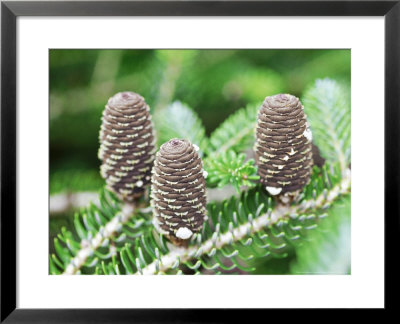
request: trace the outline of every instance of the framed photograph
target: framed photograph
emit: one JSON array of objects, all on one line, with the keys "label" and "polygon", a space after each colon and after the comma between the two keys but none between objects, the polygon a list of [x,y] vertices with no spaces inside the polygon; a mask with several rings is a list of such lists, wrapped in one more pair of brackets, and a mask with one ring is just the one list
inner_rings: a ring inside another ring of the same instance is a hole
[{"label": "framed photograph", "polygon": [[1,6],[1,88],[1,320],[7,323],[32,322],[224,322],[234,319],[236,309],[307,308],[389,308],[392,304],[385,281],[395,279],[389,264],[396,243],[388,243],[398,234],[398,209],[399,109],[400,5],[398,1],[174,1],[74,2],[62,1],[37,2],[4,1]]}]

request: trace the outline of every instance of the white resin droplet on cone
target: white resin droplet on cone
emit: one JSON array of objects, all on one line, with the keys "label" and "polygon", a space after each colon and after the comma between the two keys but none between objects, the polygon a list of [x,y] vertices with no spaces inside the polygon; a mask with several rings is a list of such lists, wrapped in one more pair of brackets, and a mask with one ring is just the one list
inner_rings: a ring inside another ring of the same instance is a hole
[{"label": "white resin droplet on cone", "polygon": [[272,195],[278,195],[282,190],[282,188],[268,187],[267,185],[266,190]]},{"label": "white resin droplet on cone", "polygon": [[312,133],[310,129],[308,128],[307,127],[303,134],[308,140],[309,141],[311,142],[312,140]]},{"label": "white resin droplet on cone", "polygon": [[192,236],[193,232],[189,229],[185,227],[180,227],[182,228],[179,228],[175,235],[179,238],[184,240],[188,239]]}]

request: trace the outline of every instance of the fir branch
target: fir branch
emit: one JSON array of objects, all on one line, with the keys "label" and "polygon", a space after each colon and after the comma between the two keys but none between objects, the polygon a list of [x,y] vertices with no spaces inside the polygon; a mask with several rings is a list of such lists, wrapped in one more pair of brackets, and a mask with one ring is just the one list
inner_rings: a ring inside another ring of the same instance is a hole
[{"label": "fir branch", "polygon": [[205,130],[201,120],[195,112],[187,105],[178,101],[175,101],[164,109],[156,111],[154,115],[155,126],[157,131],[158,146],[168,141],[173,138],[186,139],[200,148],[200,156],[207,148],[208,144],[208,140],[205,134]]},{"label": "fir branch", "polygon": [[232,184],[238,193],[240,193],[240,187],[246,186],[250,188],[256,186],[254,180],[258,180],[257,169],[252,158],[244,163],[246,156],[244,153],[236,154],[233,150],[229,150],[212,159],[210,158],[205,160],[204,167],[208,174],[207,183],[210,186],[217,186],[221,188],[228,184]]},{"label": "fir branch", "polygon": [[339,161],[342,170],[345,171],[350,161],[350,147],[351,143],[350,130],[351,115],[350,112],[350,95],[348,89],[337,82],[327,78],[322,80],[318,80],[305,92],[303,101],[305,110],[308,116],[315,143],[321,151],[323,156],[330,161]]},{"label": "fir branch", "polygon": [[318,228],[307,236],[307,241],[296,249],[296,261],[291,264],[291,273],[296,274],[346,274],[350,273],[350,269],[351,259],[350,255],[351,231],[350,217],[351,213],[351,197],[348,195],[339,200],[332,208],[327,211],[328,217]]},{"label": "fir branch", "polygon": [[251,147],[255,137],[254,133],[256,124],[258,105],[253,104],[239,110],[226,119],[210,136],[208,154],[211,155],[217,155],[229,150],[233,150],[237,152],[242,152]]},{"label": "fir branch", "polygon": [[55,194],[50,196],[49,211],[50,215],[64,213],[72,209],[78,209],[82,208],[86,206],[91,202],[96,205],[100,205],[99,204],[98,192],[78,192],[74,193],[61,193]]},{"label": "fir branch", "polygon": [[134,215],[135,207],[133,204],[125,203],[122,208],[121,212],[115,216],[104,226],[103,231],[99,231],[92,239],[88,240],[82,240],[80,244],[81,248],[76,254],[76,256],[71,260],[69,264],[66,268],[63,274],[71,275],[77,273],[80,269],[86,262],[89,256],[93,255],[93,252],[99,248],[104,242],[114,236],[115,233],[119,231],[122,226],[129,221],[130,218]]},{"label": "fir branch", "polygon": [[299,205],[290,206],[282,205],[278,205],[274,211],[261,215],[256,215],[256,218],[229,231],[219,235],[214,235],[209,239],[197,246],[193,246],[187,249],[183,248],[174,248],[167,254],[156,260],[145,267],[140,269],[136,274],[155,274],[159,272],[164,272],[172,268],[178,261],[178,264],[189,260],[194,256],[198,258],[203,255],[211,252],[213,248],[220,249],[227,245],[241,240],[248,236],[256,233],[265,228],[273,225],[283,218],[317,209],[322,208],[332,203],[340,196],[348,193],[350,189],[351,179],[351,171],[347,169],[343,178],[340,182],[329,191],[325,191],[315,199],[305,200]]},{"label": "fir branch", "polygon": [[[50,274],[60,274],[66,272],[67,267],[70,266],[68,271],[74,273],[93,273],[93,269],[96,269],[99,260],[108,260],[114,257],[119,250],[128,242],[134,240],[142,235],[143,229],[148,227],[151,223],[146,215],[149,211],[144,208],[136,208],[129,214],[130,207],[125,206],[112,192],[102,189],[99,195],[99,206],[92,203],[86,208],[75,214],[73,222],[74,226],[74,232],[72,232],[65,227],[61,227],[61,231],[54,239],[54,246],[55,252],[50,255],[49,264]],[[120,208],[126,208],[123,215]]]}]

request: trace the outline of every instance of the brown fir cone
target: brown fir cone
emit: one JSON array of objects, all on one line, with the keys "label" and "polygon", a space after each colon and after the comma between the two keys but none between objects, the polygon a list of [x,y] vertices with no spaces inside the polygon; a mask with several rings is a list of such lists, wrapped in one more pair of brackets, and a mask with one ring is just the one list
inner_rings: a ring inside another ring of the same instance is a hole
[{"label": "brown fir cone", "polygon": [[116,193],[120,198],[126,202],[131,202],[142,195],[146,185],[150,183],[151,177],[151,170],[155,155],[155,141],[153,131],[153,126],[149,112],[149,108],[143,97],[133,92],[119,92],[109,99],[102,116],[102,123],[100,133],[100,147],[98,155],[102,161],[101,170],[101,175],[106,181],[108,188]]},{"label": "brown fir cone", "polygon": [[201,230],[206,216],[206,192],[205,173],[203,169],[202,161],[197,152],[198,147],[183,139],[171,139],[170,141],[162,145],[156,156],[152,173],[151,202],[154,211],[154,224],[157,230],[161,233],[167,235],[172,242],[177,245],[186,245],[191,236]]},{"label": "brown fir cone", "polygon": [[278,95],[267,97],[259,110],[258,117],[255,148],[256,158],[260,180],[267,191],[272,195],[278,195],[281,201],[287,203],[309,182],[313,163],[312,154],[312,135],[308,125],[302,104],[297,97],[287,94],[278,94]]}]

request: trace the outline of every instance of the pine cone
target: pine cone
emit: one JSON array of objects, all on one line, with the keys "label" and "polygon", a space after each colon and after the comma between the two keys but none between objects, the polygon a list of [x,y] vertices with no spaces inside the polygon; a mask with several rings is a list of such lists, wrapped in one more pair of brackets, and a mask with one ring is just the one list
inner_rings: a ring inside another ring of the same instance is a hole
[{"label": "pine cone", "polygon": [[159,152],[157,152],[153,169],[152,182],[151,203],[154,209],[154,223],[157,230],[161,233],[167,235],[172,242],[177,245],[185,245],[187,241],[193,234],[201,230],[206,216],[206,186],[202,164],[202,161],[197,152],[199,148],[186,140],[172,139],[170,141],[162,145]]},{"label": "pine cone", "polygon": [[258,113],[258,118],[255,149],[258,172],[262,183],[271,195],[278,195],[283,202],[287,202],[294,196],[309,182],[313,163],[312,154],[312,135],[308,125],[302,104],[297,97],[287,94],[279,94],[266,98]]},{"label": "pine cone", "polygon": [[100,133],[100,142],[101,144],[98,156],[102,160],[101,171],[101,175],[106,181],[108,188],[112,190],[123,200],[127,202],[131,202],[143,194],[145,186],[150,183],[152,165],[154,160],[155,150],[155,142],[153,132],[153,126],[148,106],[140,95],[133,92],[119,92],[109,99],[107,104],[103,113],[102,122]]}]

